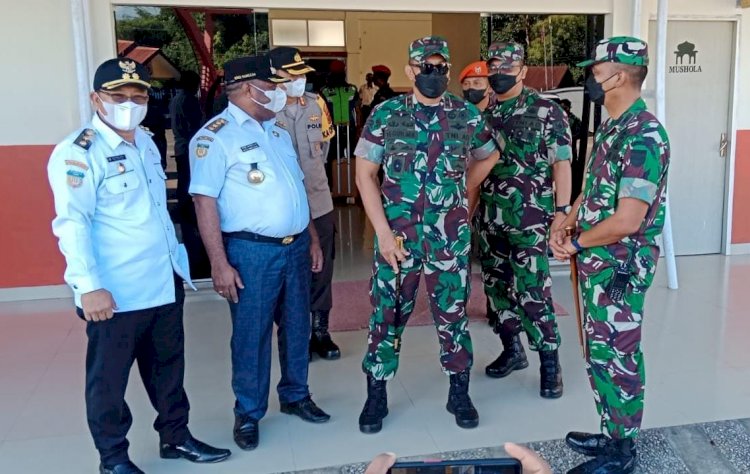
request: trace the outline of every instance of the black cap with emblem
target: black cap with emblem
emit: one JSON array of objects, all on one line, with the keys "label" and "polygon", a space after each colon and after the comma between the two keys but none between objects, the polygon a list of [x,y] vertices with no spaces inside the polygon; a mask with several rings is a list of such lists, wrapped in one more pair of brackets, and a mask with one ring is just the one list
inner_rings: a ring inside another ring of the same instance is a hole
[{"label": "black cap with emblem", "polygon": [[224,64],[224,70],[225,84],[228,85],[236,83],[255,79],[275,83],[282,83],[290,81],[276,75],[272,68],[270,58],[266,55],[252,56],[242,57],[231,60]]},{"label": "black cap with emblem", "polygon": [[146,67],[134,60],[127,58],[114,58],[106,61],[99,66],[95,72],[93,84],[94,90],[112,90],[125,85],[134,85],[143,87],[149,89],[151,86],[149,82],[150,76]]},{"label": "black cap with emblem", "polygon": [[271,59],[272,66],[277,69],[283,70],[293,75],[301,75],[316,71],[315,69],[306,64],[302,59],[298,49],[291,47],[277,47],[270,51],[269,55]]}]

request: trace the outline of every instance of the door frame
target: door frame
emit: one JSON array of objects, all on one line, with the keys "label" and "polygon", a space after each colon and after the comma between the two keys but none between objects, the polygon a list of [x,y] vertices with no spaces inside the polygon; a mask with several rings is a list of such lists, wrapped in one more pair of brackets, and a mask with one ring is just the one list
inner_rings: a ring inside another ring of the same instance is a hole
[{"label": "door frame", "polygon": [[[729,107],[727,120],[729,143],[728,155],[725,159],[723,211],[723,218],[720,255],[732,255],[732,224],[736,154],[737,124],[737,112],[738,108],[737,99],[739,92],[739,77],[737,73],[740,67],[738,50],[740,52],[741,15],[668,15],[668,22],[679,21],[708,22],[708,21],[729,23],[733,28],[733,46],[729,86]],[[649,18],[649,29],[652,21],[657,22],[657,16],[653,13]],[[739,253],[736,248],[734,253]]]}]

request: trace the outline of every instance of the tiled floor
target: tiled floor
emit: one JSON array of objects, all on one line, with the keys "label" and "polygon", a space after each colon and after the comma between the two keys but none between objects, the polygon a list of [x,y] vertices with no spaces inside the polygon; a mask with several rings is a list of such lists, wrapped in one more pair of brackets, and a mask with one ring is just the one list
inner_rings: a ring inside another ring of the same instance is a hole
[{"label": "tiled floor", "polygon": [[[500,342],[484,323],[471,324],[476,356],[471,391],[482,421],[476,430],[459,430],[444,407],[449,382],[438,367],[436,335],[432,327],[411,327],[406,331],[399,375],[389,386],[391,413],[379,435],[359,434],[356,420],[365,398],[364,379],[359,367],[365,343],[365,332],[337,333],[335,338],[345,355],[337,362],[314,361],[309,380],[316,401],[334,417],[330,423],[318,426],[278,413],[278,401],[272,393],[269,413],[261,424],[261,446],[253,452],[241,452],[231,442],[232,406],[228,342],[231,328],[226,304],[208,291],[189,296],[186,306],[187,389],[191,402],[191,429],[198,438],[235,449],[230,461],[212,466],[197,466],[181,461],[163,461],[158,458],[157,437],[151,427],[154,415],[135,371],[127,395],[135,420],[130,436],[132,459],[149,473],[260,473],[308,469],[363,461],[386,449],[407,456],[497,445],[506,440],[526,442],[561,438],[569,429],[596,430],[597,420],[576,337],[573,315],[559,318],[564,343],[561,353],[565,379],[565,397],[552,402],[538,398],[538,363],[533,357],[530,368],[500,381],[485,378],[482,368],[497,356]],[[705,256],[678,259],[681,289],[668,291],[663,264],[648,297],[644,335],[648,374],[645,428],[750,417],[750,319],[746,308],[750,307],[750,257]],[[0,304],[0,473],[94,473],[98,460],[85,424],[83,397],[83,368],[85,348],[83,325],[72,313],[70,300],[48,300]],[[371,249],[357,208],[346,208],[341,214],[336,280],[360,279],[368,277]],[[552,278],[556,300],[572,313],[571,285],[561,270]],[[279,377],[274,366],[274,384]]]}]

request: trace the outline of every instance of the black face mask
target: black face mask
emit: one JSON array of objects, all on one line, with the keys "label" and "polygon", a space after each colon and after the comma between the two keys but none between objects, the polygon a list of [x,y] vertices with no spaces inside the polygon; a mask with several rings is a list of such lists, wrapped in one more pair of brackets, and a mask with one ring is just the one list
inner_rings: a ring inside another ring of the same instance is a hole
[{"label": "black face mask", "polygon": [[448,83],[448,76],[443,74],[442,75],[434,71],[432,74],[427,74],[421,73],[416,76],[415,84],[420,93],[426,97],[432,99],[440,97],[447,89]]},{"label": "black face mask", "polygon": [[507,92],[515,86],[517,82],[518,75],[513,75],[498,73],[499,74],[489,75],[489,81],[490,85],[494,92],[501,95]]},{"label": "black face mask", "polygon": [[590,100],[595,104],[600,106],[604,104],[606,92],[602,85],[608,81],[617,74],[611,76],[600,83],[596,81],[592,73],[586,81],[584,86],[586,93],[588,93]]},{"label": "black face mask", "polygon": [[485,98],[486,94],[486,89],[474,89],[470,88],[463,91],[463,95],[466,100],[475,105],[480,103]]}]

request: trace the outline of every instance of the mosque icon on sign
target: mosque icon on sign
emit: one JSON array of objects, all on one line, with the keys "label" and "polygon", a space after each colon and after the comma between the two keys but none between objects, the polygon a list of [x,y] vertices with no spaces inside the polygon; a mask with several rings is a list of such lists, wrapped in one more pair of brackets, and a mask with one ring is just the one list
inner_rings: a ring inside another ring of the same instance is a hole
[{"label": "mosque icon on sign", "polygon": [[688,64],[696,64],[697,55],[698,51],[695,50],[696,45],[686,41],[677,46],[677,50],[675,52],[676,57],[675,60],[675,64],[684,64],[684,60],[685,56],[688,56]]}]

